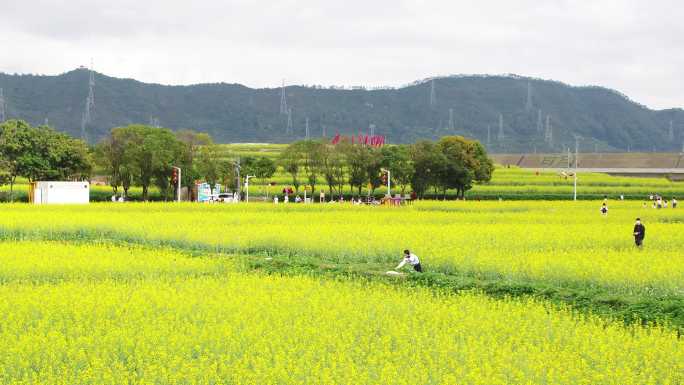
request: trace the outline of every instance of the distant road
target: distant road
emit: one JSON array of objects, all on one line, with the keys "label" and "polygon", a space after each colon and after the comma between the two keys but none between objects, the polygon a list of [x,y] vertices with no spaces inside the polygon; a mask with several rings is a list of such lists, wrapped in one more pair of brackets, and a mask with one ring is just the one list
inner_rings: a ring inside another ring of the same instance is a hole
[{"label": "distant road", "polygon": [[[578,171],[604,173],[616,175],[649,176],[668,176],[678,180],[684,177],[684,154],[680,153],[579,153],[577,165]],[[566,170],[575,167],[575,154],[555,154],[493,154],[492,157],[495,163],[503,165],[514,165],[522,168],[559,170]]]}]

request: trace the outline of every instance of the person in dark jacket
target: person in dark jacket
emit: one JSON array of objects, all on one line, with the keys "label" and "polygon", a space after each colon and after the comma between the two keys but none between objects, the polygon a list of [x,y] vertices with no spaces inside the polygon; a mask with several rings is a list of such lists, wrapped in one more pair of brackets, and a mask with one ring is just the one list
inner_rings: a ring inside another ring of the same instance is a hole
[{"label": "person in dark jacket", "polygon": [[643,243],[643,241],[645,237],[645,226],[641,223],[640,218],[637,218],[634,227],[633,231],[633,235],[635,239],[635,243],[637,247],[641,247]]}]

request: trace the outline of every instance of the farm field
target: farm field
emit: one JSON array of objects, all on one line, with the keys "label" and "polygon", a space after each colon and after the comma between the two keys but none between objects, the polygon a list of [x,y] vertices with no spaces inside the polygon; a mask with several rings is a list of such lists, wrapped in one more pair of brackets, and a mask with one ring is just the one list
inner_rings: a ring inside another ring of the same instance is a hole
[{"label": "farm field", "polygon": [[[81,206],[36,206],[9,204],[0,206],[0,312],[6,316],[0,328],[0,384],[194,383],[276,383],[479,384],[500,383],[675,384],[684,382],[684,341],[679,337],[684,328],[684,214],[677,209],[646,209],[637,201],[609,201],[609,215],[599,214],[600,202],[486,201],[417,202],[407,207],[363,207],[346,204],[248,204],[104,203]],[[390,277],[384,273],[395,268],[404,247],[418,254],[427,273]],[[635,249],[631,234],[634,218],[640,215],[648,229],[644,249]]]}]

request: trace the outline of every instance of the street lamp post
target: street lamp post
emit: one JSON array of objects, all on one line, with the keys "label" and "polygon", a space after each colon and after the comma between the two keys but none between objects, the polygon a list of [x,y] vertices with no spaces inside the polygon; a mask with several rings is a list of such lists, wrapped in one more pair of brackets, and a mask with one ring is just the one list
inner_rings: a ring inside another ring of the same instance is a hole
[{"label": "street lamp post", "polygon": [[236,184],[237,186],[238,198],[241,194],[241,183],[240,172],[241,168],[240,163],[240,158],[238,157],[236,161],[233,162],[234,166],[235,166],[237,182]]},{"label": "street lamp post", "polygon": [[577,181],[578,161],[578,149],[580,137],[579,136],[575,136],[575,142],[576,146],[575,151],[575,162],[574,183],[574,201],[578,200],[577,199]]}]

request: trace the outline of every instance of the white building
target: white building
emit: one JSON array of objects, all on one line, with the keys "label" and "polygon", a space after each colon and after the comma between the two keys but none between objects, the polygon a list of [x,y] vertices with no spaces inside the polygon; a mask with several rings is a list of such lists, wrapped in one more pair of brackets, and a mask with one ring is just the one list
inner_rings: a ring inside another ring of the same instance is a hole
[{"label": "white building", "polygon": [[36,204],[85,204],[89,203],[90,193],[90,185],[88,181],[76,182],[46,181],[39,181],[31,183],[29,191],[29,202]]}]

